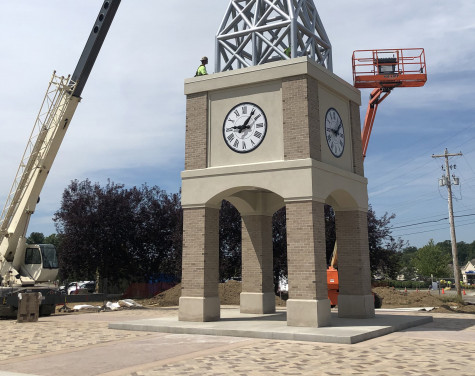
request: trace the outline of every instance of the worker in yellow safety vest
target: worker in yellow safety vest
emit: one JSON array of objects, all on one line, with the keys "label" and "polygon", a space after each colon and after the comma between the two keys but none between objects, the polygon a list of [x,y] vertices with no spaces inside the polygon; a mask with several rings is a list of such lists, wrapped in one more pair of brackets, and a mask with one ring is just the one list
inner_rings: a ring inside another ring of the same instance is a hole
[{"label": "worker in yellow safety vest", "polygon": [[205,55],[201,60],[201,64],[198,68],[194,77],[199,76],[207,75],[206,64],[208,64],[208,59]]}]

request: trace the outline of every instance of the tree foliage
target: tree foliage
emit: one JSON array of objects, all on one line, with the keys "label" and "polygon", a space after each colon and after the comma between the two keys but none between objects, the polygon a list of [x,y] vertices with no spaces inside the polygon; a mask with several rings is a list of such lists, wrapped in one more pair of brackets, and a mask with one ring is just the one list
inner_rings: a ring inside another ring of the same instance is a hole
[{"label": "tree foliage", "polygon": [[448,265],[451,261],[451,256],[439,246],[435,245],[434,241],[431,239],[428,244],[418,250],[413,258],[412,262],[417,271],[418,274],[422,276],[429,277],[432,275],[435,277],[444,277],[448,275],[449,271]]},{"label": "tree foliage", "polygon": [[178,277],[181,271],[182,214],[179,194],[168,195],[157,187],[149,187],[145,185],[139,188],[125,189],[123,185],[108,182],[103,188],[97,183],[93,184],[88,180],[80,182],[75,179],[65,190],[62,197],[61,206],[54,216],[55,225],[61,240],[59,259],[63,277],[68,278],[95,279],[97,271],[101,277],[114,281],[125,279],[139,281],[147,281],[160,273],[171,274]]},{"label": "tree foliage", "polygon": [[401,238],[395,239],[391,234],[390,222],[395,218],[395,214],[388,215],[386,212],[382,217],[378,218],[370,205],[368,212],[368,234],[370,261],[370,267],[373,275],[381,275],[395,280],[401,268],[401,251],[404,246],[404,242]]},{"label": "tree foliage", "polygon": [[[68,279],[95,279],[96,273],[110,280],[148,281],[160,274],[166,274],[181,278],[182,230],[183,218],[179,194],[169,194],[157,187],[144,186],[127,189],[122,185],[109,182],[104,186],[86,180],[81,182],[74,180],[64,191],[60,208],[55,214],[54,219],[58,233],[45,239],[57,245],[62,276]],[[371,268],[373,273],[385,274],[393,279],[399,271],[399,251],[402,247],[402,240],[396,240],[391,236],[390,223],[394,215],[378,218],[370,207],[368,214],[368,225]],[[241,217],[237,209],[225,199],[221,205],[219,223],[220,280],[241,276]],[[287,256],[286,211],[284,206],[274,214],[272,224],[273,228],[274,282],[277,287],[280,278],[287,276]],[[335,214],[332,207],[325,205],[325,228],[327,264],[331,258],[335,241]],[[30,235],[38,240],[39,234]]]},{"label": "tree foliage", "polygon": [[274,288],[277,293],[280,279],[287,277],[288,273],[287,260],[287,244],[286,221],[286,208],[284,207],[274,213],[272,221],[272,225],[273,231],[272,230],[273,242],[273,270]]},{"label": "tree foliage", "polygon": [[223,199],[219,217],[219,256],[220,264],[219,269],[220,273],[220,281],[235,277],[241,277],[242,258],[241,237],[242,232],[241,217],[239,211],[229,202]]}]

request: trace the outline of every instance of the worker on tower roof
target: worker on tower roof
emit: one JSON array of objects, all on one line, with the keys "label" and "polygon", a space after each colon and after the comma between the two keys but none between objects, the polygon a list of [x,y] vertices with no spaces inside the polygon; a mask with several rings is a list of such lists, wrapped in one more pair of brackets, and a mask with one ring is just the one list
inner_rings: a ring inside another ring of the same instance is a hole
[{"label": "worker on tower roof", "polygon": [[206,64],[208,64],[208,59],[205,55],[201,60],[201,64],[198,68],[194,77],[199,76],[207,75]]},{"label": "worker on tower roof", "polygon": [[284,50],[284,52],[289,58],[291,58],[291,46],[290,46],[288,47]]}]

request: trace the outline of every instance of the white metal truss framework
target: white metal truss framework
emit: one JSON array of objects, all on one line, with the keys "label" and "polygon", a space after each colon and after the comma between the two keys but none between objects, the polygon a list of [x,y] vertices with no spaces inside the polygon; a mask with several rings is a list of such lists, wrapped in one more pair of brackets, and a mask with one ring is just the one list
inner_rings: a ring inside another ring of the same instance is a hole
[{"label": "white metal truss framework", "polygon": [[[216,37],[216,62],[215,71],[219,72],[264,64],[269,62],[303,56],[307,56],[332,71],[331,45],[319,16],[313,0],[231,0]],[[291,56],[289,57],[284,51],[290,47]]]},{"label": "white metal truss framework", "polygon": [[15,178],[0,218],[0,242],[8,233],[8,228],[18,206],[25,194],[32,181],[35,169],[42,167],[42,162],[49,149],[57,130],[61,126],[60,122],[69,103],[76,84],[71,81],[69,77],[58,77],[54,72],[36,120]]}]

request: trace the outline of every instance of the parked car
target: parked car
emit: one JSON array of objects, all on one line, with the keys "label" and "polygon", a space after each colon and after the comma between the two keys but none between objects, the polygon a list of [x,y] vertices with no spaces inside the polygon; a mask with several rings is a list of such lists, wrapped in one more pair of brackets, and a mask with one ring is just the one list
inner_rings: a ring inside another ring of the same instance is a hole
[{"label": "parked car", "polygon": [[88,293],[94,293],[95,291],[96,286],[95,281],[83,281],[79,282],[72,282],[67,285],[67,293],[68,295],[77,294],[79,293],[79,290],[87,290]]}]

